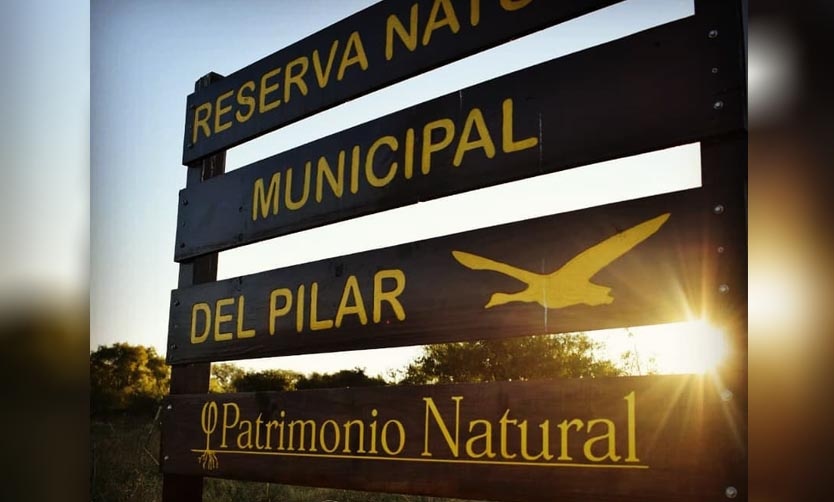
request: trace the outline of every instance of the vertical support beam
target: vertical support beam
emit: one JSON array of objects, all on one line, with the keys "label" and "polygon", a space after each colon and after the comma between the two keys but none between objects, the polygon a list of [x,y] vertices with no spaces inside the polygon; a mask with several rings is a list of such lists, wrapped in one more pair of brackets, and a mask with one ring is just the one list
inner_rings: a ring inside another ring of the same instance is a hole
[{"label": "vertical support beam", "polygon": [[[738,449],[726,460],[736,467],[732,485],[725,488],[726,498],[731,492],[737,501],[749,501],[748,470],[749,459],[748,424],[748,361],[747,218],[747,107],[742,107],[744,129],[725,136],[701,141],[702,183],[705,189],[721,188],[721,192],[735,198],[729,205],[743,208],[743,213],[731,217],[738,219],[738,235],[730,237],[726,244],[719,245],[718,270],[723,291],[717,295],[724,300],[714,303],[715,310],[709,316],[728,334],[731,356],[720,370],[717,380],[725,403],[727,416],[734,424]],[[735,21],[742,26],[731,26],[733,50],[711,67],[718,68],[718,76],[723,72],[734,76],[726,84],[746,90],[746,51],[747,9],[746,0],[737,0],[721,7],[733,6],[736,10]],[[722,201],[716,200],[714,204],[718,208]]]},{"label": "vertical support beam", "polygon": [[[737,446],[726,459],[735,473],[732,485],[725,487],[725,498],[733,496],[736,501],[749,501],[748,473],[749,456],[748,427],[748,342],[747,209],[747,106],[741,106],[743,129],[730,134],[701,141],[702,187],[736,199],[728,202],[730,207],[743,208],[743,214],[723,215],[737,219],[738,235],[730,236],[714,250],[718,266],[719,292],[711,292],[722,300],[713,303],[714,311],[708,313],[711,320],[725,331],[730,345],[730,358],[720,369],[716,381],[719,386],[727,417],[734,424]],[[724,16],[724,26],[717,28],[719,40],[726,32],[733,34],[726,47],[705,65],[718,78],[724,78],[726,87],[746,89],[747,35],[747,0],[736,0],[732,2],[704,2],[704,9],[720,8],[734,11],[734,16]],[[715,199],[713,203],[716,216],[721,217],[722,201]],[[715,95],[713,103],[720,103],[721,95]],[[722,113],[722,107],[714,107],[716,113]]]},{"label": "vertical support beam", "polygon": [[[204,393],[209,390],[210,363],[172,365],[170,388],[169,394]],[[163,474],[162,502],[198,502],[202,500],[203,480],[202,476],[188,476]],[[210,253],[180,264],[178,287],[182,288],[197,284],[215,281],[217,275],[218,253]],[[186,187],[192,187],[210,178],[221,175],[225,172],[225,150],[195,162],[188,165]],[[209,73],[198,80],[195,84],[195,90],[206,87],[224,77],[215,73]],[[163,455],[162,462],[166,461]]]}]

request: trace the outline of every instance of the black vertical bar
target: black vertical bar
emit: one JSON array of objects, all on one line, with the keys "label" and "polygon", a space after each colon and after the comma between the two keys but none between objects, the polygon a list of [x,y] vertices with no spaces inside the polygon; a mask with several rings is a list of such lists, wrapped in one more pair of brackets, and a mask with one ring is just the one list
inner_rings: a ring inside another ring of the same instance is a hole
[{"label": "black vertical bar", "polygon": [[[744,220],[740,227],[745,230],[718,247],[721,252],[719,271],[721,283],[718,295],[724,300],[716,303],[716,311],[711,313],[712,321],[723,328],[728,336],[731,347],[731,358],[723,366],[718,375],[718,381],[722,388],[722,399],[726,402],[728,417],[732,416],[736,427],[737,453],[728,461],[736,466],[732,485],[725,487],[725,497],[733,496],[738,502],[749,501],[748,470],[749,456],[748,439],[748,357],[747,221],[747,147],[748,143],[747,124],[747,106],[741,108],[743,116],[744,129],[735,133],[701,142],[702,183],[704,187],[731,187],[733,196],[743,201],[744,213],[732,216]],[[735,73],[746,89],[747,33],[747,0],[736,0],[733,4],[737,11],[736,22],[740,24],[740,29],[731,30],[739,35],[732,40],[736,47],[734,59],[723,61],[736,66],[728,69]],[[720,217],[721,201],[715,200],[715,213]],[[717,65],[719,74],[724,70]]]},{"label": "black vertical bar", "polygon": [[[208,392],[211,363],[172,365],[170,388],[170,394],[203,393]],[[162,502],[198,502],[202,500],[203,482],[202,476],[190,476],[163,474]],[[211,253],[180,263],[178,284],[179,288],[215,281],[217,275],[218,253]],[[186,187],[192,187],[210,178],[221,175],[225,172],[226,151],[222,151],[188,165]],[[199,79],[195,84],[195,92],[223,78],[223,76],[212,72]],[[163,437],[162,460],[163,464],[167,460]],[[176,346],[169,346],[166,350],[176,350]],[[184,205],[188,201],[182,201]]]},{"label": "black vertical bar", "polygon": [[[748,470],[749,457],[748,426],[748,361],[747,218],[747,147],[748,143],[747,124],[747,106],[741,106],[743,129],[734,133],[701,142],[701,168],[702,185],[707,189],[722,187],[722,192],[743,201],[744,214],[721,214],[722,200],[713,200],[716,217],[731,217],[743,220],[739,226],[743,231],[719,245],[715,251],[718,258],[720,282],[719,291],[712,293],[722,300],[714,303],[715,311],[710,313],[711,321],[724,330],[730,344],[731,356],[720,369],[717,381],[720,386],[728,417],[732,417],[736,434],[737,448],[727,461],[733,465],[734,475],[730,485],[725,487],[725,499],[732,497],[739,502],[749,501]],[[746,91],[747,35],[747,0],[737,0],[724,4],[709,4],[708,8],[735,9],[734,25],[718,27],[709,36],[719,40],[728,31],[734,37],[729,41],[733,50],[705,64],[716,77],[733,75],[728,84]],[[713,105],[716,113],[727,112],[728,108],[721,108],[722,95],[715,95]]]}]

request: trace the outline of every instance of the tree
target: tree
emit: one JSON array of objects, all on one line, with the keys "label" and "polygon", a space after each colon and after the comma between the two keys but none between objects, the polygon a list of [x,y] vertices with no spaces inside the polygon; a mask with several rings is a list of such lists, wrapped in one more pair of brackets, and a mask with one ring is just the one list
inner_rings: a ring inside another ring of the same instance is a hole
[{"label": "tree", "polygon": [[365,368],[356,368],[349,370],[343,370],[330,374],[322,374],[315,372],[307,376],[302,376],[295,385],[298,390],[307,389],[357,387],[383,386],[388,384],[382,377],[371,377],[365,374]]},{"label": "tree", "polygon": [[422,354],[407,367],[400,383],[413,384],[479,382],[518,380],[542,378],[616,376],[625,373],[610,361],[598,359],[594,352],[601,347],[585,335],[581,334],[552,335],[431,345],[424,347]]},{"label": "tree", "polygon": [[657,373],[657,362],[655,357],[651,356],[644,360],[634,344],[634,333],[628,328],[626,328],[627,337],[632,343],[633,348],[622,353],[620,357],[620,367],[623,368],[624,372],[630,375],[652,375]]},{"label": "tree", "polygon": [[124,343],[117,343],[111,346],[99,346],[90,356],[91,410],[95,413],[126,411],[141,412],[152,412],[167,391],[170,375],[170,369],[152,347],[134,346]]},{"label": "tree", "polygon": [[297,381],[301,378],[301,374],[292,371],[275,369],[277,370],[265,370],[254,372],[246,372],[234,378],[232,386],[236,392],[282,391],[295,390]]},{"label": "tree", "polygon": [[244,375],[245,371],[237,365],[230,363],[218,363],[211,365],[211,376],[209,386],[209,391],[216,393],[236,392],[235,381]]}]

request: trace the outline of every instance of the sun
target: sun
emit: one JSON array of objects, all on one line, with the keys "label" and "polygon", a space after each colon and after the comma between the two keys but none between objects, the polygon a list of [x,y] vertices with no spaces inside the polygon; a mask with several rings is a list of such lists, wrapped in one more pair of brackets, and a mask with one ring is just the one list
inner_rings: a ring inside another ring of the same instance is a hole
[{"label": "sun", "polygon": [[705,374],[714,371],[726,360],[730,350],[725,332],[705,321],[698,321],[682,323],[681,331],[686,340],[682,345],[686,348],[685,352],[678,354],[676,359],[669,362],[678,367],[676,372]]}]

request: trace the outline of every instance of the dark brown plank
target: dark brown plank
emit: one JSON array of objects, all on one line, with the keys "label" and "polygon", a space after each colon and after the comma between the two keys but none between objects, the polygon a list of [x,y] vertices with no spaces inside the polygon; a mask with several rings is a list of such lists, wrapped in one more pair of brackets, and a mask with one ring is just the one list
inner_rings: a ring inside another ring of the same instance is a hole
[{"label": "dark brown plank", "polygon": [[[678,192],[529,220],[289,267],[173,291],[170,323],[168,360],[170,364],[397,346],[633,326],[686,320],[731,301],[721,284],[734,288],[732,271],[744,265],[744,248],[728,245],[726,252],[717,253],[718,244],[736,242],[744,233],[744,202],[738,191],[715,187]],[[606,251],[594,254],[593,265],[563,266],[590,248]],[[629,250],[608,240],[617,235],[635,245]],[[602,287],[590,286],[585,278],[589,273],[593,283]]]},{"label": "dark brown plank", "polygon": [[[385,86],[513,39],[621,1],[617,0],[574,0],[570,2],[548,2],[524,0],[453,1],[426,0],[380,2],[229,75],[224,80],[189,95],[184,140],[183,164],[187,164],[214,152],[226,149],[300,119]],[[405,38],[414,47],[407,47],[395,33],[387,45],[388,24],[391,15],[400,20]],[[198,123],[205,118],[209,128],[195,127],[195,116]],[[412,11],[416,16],[416,32],[411,30]],[[284,80],[296,75],[301,83]],[[224,110],[216,122],[216,110]],[[262,107],[260,92],[265,91]],[[245,104],[252,98],[252,106]]]},{"label": "dark brown plank", "polygon": [[[731,2],[699,2],[697,15],[504,76],[384,117],[246,166],[212,181],[180,192],[175,260],[226,249],[333,222],[492,185],[694,141],[742,129],[745,99],[742,68],[736,59],[739,30],[727,23],[736,15]],[[444,130],[428,125],[445,118],[453,128],[447,146],[443,146]],[[432,139],[430,165],[422,161],[426,130]],[[719,26],[721,36],[709,39],[709,31]],[[338,183],[340,156],[344,171]],[[478,145],[485,135],[491,146]],[[328,171],[318,167],[323,157]],[[477,130],[479,116],[485,131]],[[373,170],[366,171],[369,157]],[[510,100],[512,111],[504,105]]]},{"label": "dark brown plank", "polygon": [[[710,377],[691,376],[632,377],[364,389],[341,389],[275,393],[172,396],[163,424],[164,472],[305,485],[438,496],[526,502],[545,501],[687,501],[724,500],[727,488],[737,489],[735,500],[746,500],[746,427],[733,400],[722,400],[721,388]],[[344,423],[354,420],[349,436]],[[311,422],[301,426],[296,420]],[[522,440],[522,427],[528,436]]]}]

